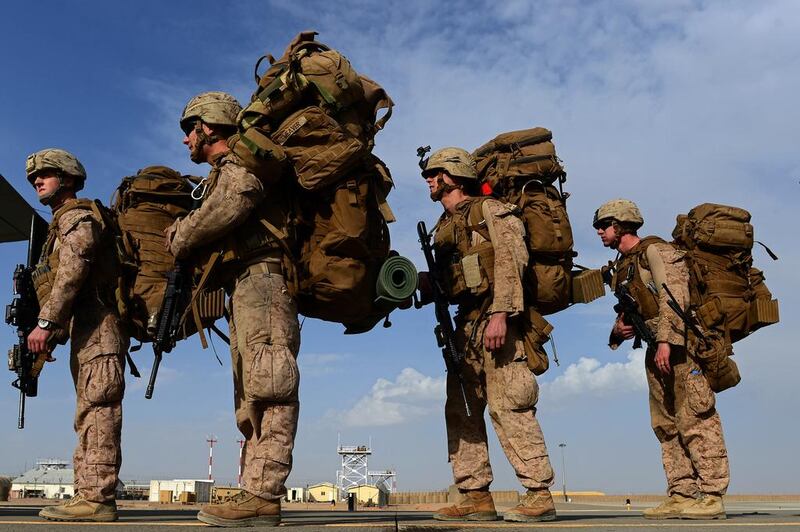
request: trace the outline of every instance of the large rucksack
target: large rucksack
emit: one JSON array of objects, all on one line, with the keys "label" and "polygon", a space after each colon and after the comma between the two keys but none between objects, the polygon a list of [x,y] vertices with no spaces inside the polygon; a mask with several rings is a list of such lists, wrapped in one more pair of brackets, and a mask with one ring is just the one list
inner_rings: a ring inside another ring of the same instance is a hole
[{"label": "large rucksack", "polygon": [[[685,251],[685,259],[689,274],[690,301],[687,315],[690,321],[690,329],[696,338],[695,350],[712,389],[718,393],[739,383],[740,377],[737,366],[730,357],[733,353],[733,344],[759,328],[779,322],[778,301],[773,298],[764,281],[764,274],[752,265],[753,230],[750,213],[740,208],[716,204],[704,203],[677,217],[677,222],[672,234],[675,246]],[[764,247],[773,260],[778,259],[765,245]]]},{"label": "large rucksack", "polygon": [[[382,276],[380,272],[390,255],[388,223],[395,221],[386,198],[394,184],[385,163],[371,153],[375,135],[390,117],[393,103],[383,88],[354,70],[347,59],[338,52],[314,40],[315,32],[304,32],[296,36],[278,61],[267,55],[271,65],[263,75],[255,74],[258,85],[249,105],[240,113],[239,131],[227,143],[248,169],[268,184],[283,178],[292,187],[295,200],[292,228],[283,237],[290,264],[287,268],[289,289],[296,298],[299,312],[306,316],[345,324],[350,334],[371,329],[398,302],[379,296],[376,284]],[[386,109],[385,115],[378,119],[379,111]]]},{"label": "large rucksack", "polygon": [[[576,302],[573,296],[573,258],[578,255],[573,249],[573,235],[566,207],[567,193],[563,192],[562,185],[566,179],[566,173],[555,151],[551,130],[539,127],[502,134],[473,151],[479,179],[489,187],[493,195],[519,206],[526,231],[526,242],[530,257],[524,277],[526,303],[545,315],[557,312]],[[603,295],[602,282],[598,278],[592,287],[600,287],[599,293],[580,298],[580,302],[587,302]]]},{"label": "large rucksack", "polygon": [[[123,178],[112,199],[111,211],[115,220],[118,239],[121,243],[122,280],[120,294],[122,318],[127,324],[131,336],[141,342],[151,341],[155,335],[157,322],[167,287],[167,276],[175,267],[175,258],[165,247],[165,231],[176,219],[187,215],[193,204],[191,193],[193,188],[187,177],[172,169],[162,166],[151,166],[141,170],[134,176]],[[214,310],[202,309],[204,315],[214,314],[217,318],[222,315],[223,294],[218,290],[213,296],[204,295],[196,305],[215,306]],[[194,319],[186,320],[183,335],[187,336],[197,330]]]},{"label": "large rucksack", "polygon": [[[736,342],[762,327],[779,322],[778,301],[773,298],[764,281],[764,274],[753,266],[752,249],[754,242],[753,227],[750,223],[750,213],[741,208],[709,203],[704,203],[693,208],[685,215],[679,215],[672,234],[675,246],[686,251],[685,257],[690,277],[690,309],[701,327],[707,330],[716,330],[732,343]],[[776,256],[765,246],[773,260],[777,260]]]}]

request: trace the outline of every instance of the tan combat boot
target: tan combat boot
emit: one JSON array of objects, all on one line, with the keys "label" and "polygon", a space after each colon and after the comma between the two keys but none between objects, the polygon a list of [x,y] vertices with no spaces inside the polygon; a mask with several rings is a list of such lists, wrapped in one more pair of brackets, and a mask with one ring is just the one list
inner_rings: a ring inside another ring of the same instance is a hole
[{"label": "tan combat boot", "polygon": [[471,490],[462,493],[462,499],[458,504],[441,509],[433,515],[433,519],[440,520],[453,521],[457,520],[480,521],[493,521],[498,519],[492,496],[489,491]]},{"label": "tan combat boot", "polygon": [[549,490],[545,488],[540,490],[528,490],[526,494],[522,497],[518,505],[504,513],[503,517],[505,521],[526,522],[552,521],[556,519],[556,512],[552,496]]},{"label": "tan combat boot", "polygon": [[224,502],[205,505],[196,517],[201,521],[215,526],[226,527],[271,526],[277,526],[280,522],[281,515],[280,510],[280,500],[271,500],[262,498],[245,491],[243,491]]},{"label": "tan combat boot", "polygon": [[78,494],[67,502],[56,506],[45,507],[39,512],[39,516],[49,520],[60,521],[91,522],[108,522],[117,521],[118,517],[116,502],[112,501],[103,503],[94,502],[86,500],[82,495]]},{"label": "tan combat boot", "polygon": [[724,506],[722,497],[708,494],[704,494],[701,498],[697,499],[689,506],[683,509],[680,515],[681,518],[686,519],[706,520],[717,519],[726,519],[726,512]]},{"label": "tan combat boot", "polygon": [[690,507],[696,500],[696,499],[678,494],[672,494],[656,507],[646,509],[642,512],[645,519],[664,519],[681,518],[683,509]]}]

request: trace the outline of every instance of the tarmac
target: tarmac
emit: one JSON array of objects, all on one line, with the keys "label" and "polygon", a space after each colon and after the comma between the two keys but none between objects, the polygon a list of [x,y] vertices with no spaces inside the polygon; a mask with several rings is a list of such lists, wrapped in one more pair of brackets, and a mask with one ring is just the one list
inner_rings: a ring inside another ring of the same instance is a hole
[{"label": "tarmac", "polygon": [[[525,531],[536,529],[595,531],[635,531],[682,530],[715,531],[751,529],[761,531],[774,531],[800,530],[800,501],[745,501],[726,502],[728,520],[700,521],[675,520],[655,521],[644,520],[641,511],[652,504],[635,505],[629,510],[617,504],[557,503],[558,521],[543,523],[521,524],[500,521],[479,523],[467,522],[440,522],[432,519],[432,510],[418,510],[395,507],[348,512],[337,509],[323,509],[314,505],[287,505],[280,527],[290,528],[299,532],[320,530],[391,531],[461,530],[470,531],[482,530]],[[42,532],[49,531],[90,530],[94,532],[153,531],[168,532],[168,527],[195,528],[208,527],[195,519],[199,507],[195,505],[163,508],[142,503],[133,505],[126,504],[120,510],[119,522],[105,524],[48,522],[37,516],[42,504],[18,504],[0,502],[0,531]]]}]

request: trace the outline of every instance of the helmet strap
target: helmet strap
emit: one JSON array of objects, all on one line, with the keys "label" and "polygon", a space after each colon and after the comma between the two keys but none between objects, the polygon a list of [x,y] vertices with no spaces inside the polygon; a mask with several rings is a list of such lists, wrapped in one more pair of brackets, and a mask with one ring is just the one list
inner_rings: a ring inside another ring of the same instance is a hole
[{"label": "helmet strap", "polygon": [[40,203],[46,206],[50,206],[54,200],[64,188],[63,181],[63,175],[60,171],[58,174],[57,172],[58,185],[56,189],[48,194],[45,195],[38,198]]},{"label": "helmet strap", "polygon": [[445,183],[442,176],[442,173],[439,173],[436,181],[438,186],[436,191],[430,194],[431,200],[435,202],[440,201],[443,197],[445,193],[455,190],[463,188],[461,185],[457,185]]},{"label": "helmet strap", "polygon": [[196,142],[191,150],[190,157],[192,161],[198,164],[205,162],[205,158],[203,155],[203,146],[211,144],[210,139],[203,129],[202,124],[202,120],[199,119],[195,121],[194,127],[194,131],[196,135]]},{"label": "helmet strap", "polygon": [[192,161],[198,164],[206,162],[206,160],[203,154],[203,147],[207,145],[210,146],[221,140],[224,141],[228,139],[222,137],[215,133],[208,135],[203,128],[203,123],[201,119],[197,119],[194,126],[194,131],[196,135],[197,141],[190,154],[190,157]]}]

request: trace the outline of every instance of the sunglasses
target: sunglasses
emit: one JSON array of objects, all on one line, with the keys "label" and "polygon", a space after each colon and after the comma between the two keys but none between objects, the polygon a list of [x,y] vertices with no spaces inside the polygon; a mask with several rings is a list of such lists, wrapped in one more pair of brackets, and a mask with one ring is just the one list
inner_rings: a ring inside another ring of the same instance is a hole
[{"label": "sunglasses", "polygon": [[605,220],[601,220],[597,221],[594,225],[594,228],[600,230],[605,230],[611,226],[613,225],[613,220],[609,219],[603,219]]}]

